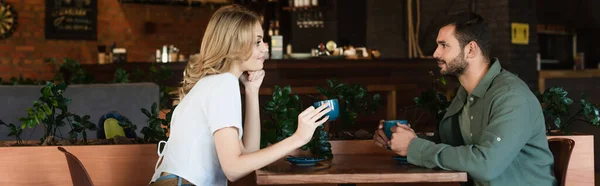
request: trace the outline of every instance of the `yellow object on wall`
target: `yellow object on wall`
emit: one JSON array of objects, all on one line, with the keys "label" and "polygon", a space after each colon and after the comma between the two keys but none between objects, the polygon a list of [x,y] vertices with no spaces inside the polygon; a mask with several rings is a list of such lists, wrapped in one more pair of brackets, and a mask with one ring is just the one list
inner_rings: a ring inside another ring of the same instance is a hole
[{"label": "yellow object on wall", "polygon": [[511,23],[511,43],[514,44],[528,45],[529,43],[529,37],[530,33],[529,24],[523,23]]}]

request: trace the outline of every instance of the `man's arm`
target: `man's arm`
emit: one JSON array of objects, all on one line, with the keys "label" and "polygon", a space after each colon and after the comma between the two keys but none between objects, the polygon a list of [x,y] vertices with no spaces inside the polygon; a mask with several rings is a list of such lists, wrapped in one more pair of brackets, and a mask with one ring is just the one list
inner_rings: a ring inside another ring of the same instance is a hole
[{"label": "man's arm", "polygon": [[434,135],[430,136],[424,133],[420,134],[417,134],[417,137],[423,139],[430,141],[437,144],[437,143],[441,143],[441,140],[438,132],[437,130],[432,134]]},{"label": "man's arm", "polygon": [[515,91],[511,91],[500,95],[492,102],[492,112],[489,125],[483,129],[480,139],[472,145],[459,146],[455,147],[444,144],[436,144],[430,141],[424,139],[416,138],[411,141],[408,151],[408,161],[413,164],[428,167],[428,168],[439,167],[443,169],[465,171],[474,178],[480,180],[493,180],[505,170],[515,158],[520,150],[524,147],[530,136],[532,130],[530,117],[531,113],[525,94]]}]

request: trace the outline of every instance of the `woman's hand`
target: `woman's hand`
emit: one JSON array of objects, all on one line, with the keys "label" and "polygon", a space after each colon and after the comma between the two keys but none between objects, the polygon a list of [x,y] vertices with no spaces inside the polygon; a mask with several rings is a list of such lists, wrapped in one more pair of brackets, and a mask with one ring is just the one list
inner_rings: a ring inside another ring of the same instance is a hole
[{"label": "woman's hand", "polygon": [[328,106],[328,104],[324,104],[319,107],[315,109],[313,106],[309,107],[299,114],[298,119],[298,127],[294,135],[298,136],[298,138],[302,140],[304,144],[308,143],[311,139],[313,135],[316,128],[321,125],[329,119],[329,115],[323,118],[322,117],[326,114],[332,110]]},{"label": "woman's hand", "polygon": [[248,71],[244,73],[241,75],[240,80],[243,84],[247,92],[248,91],[254,91],[258,92],[263,81],[265,75],[265,71],[264,70],[261,70],[257,71]]}]

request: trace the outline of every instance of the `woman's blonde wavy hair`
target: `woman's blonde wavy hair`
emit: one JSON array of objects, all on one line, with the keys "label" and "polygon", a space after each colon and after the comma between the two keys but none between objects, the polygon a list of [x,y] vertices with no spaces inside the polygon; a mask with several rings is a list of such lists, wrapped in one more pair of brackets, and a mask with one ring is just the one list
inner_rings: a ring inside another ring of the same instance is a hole
[{"label": "woman's blonde wavy hair", "polygon": [[252,55],[253,43],[256,37],[254,31],[260,20],[259,16],[255,13],[239,5],[228,5],[217,10],[212,16],[208,24],[201,43],[200,53],[191,56],[183,73],[183,78],[182,85],[177,92],[179,102],[183,99],[200,79],[209,75],[218,74],[229,71],[234,64],[238,64],[249,59]]}]

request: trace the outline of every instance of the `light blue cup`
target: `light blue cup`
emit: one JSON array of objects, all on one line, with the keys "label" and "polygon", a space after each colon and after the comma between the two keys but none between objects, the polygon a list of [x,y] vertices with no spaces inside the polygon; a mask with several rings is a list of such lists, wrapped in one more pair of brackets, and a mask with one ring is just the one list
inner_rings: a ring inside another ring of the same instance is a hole
[{"label": "light blue cup", "polygon": [[406,125],[408,124],[408,121],[406,120],[386,120],[388,121],[384,121],[383,128],[384,132],[386,135],[389,140],[392,136],[391,127],[396,126],[397,126],[397,122],[398,123]]},{"label": "light blue cup", "polygon": [[336,99],[331,99],[329,100],[319,101],[314,103],[313,105],[316,109],[317,108],[324,104],[329,104],[329,108],[331,108],[331,111],[326,115],[330,117],[329,118],[328,121],[332,121],[337,119],[339,115],[339,109],[340,111],[338,100]]}]

